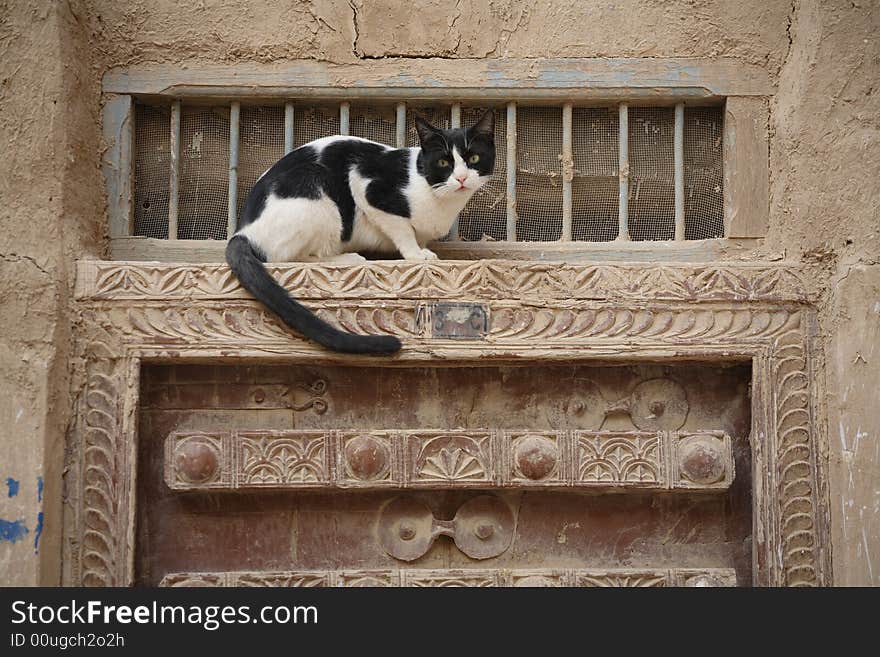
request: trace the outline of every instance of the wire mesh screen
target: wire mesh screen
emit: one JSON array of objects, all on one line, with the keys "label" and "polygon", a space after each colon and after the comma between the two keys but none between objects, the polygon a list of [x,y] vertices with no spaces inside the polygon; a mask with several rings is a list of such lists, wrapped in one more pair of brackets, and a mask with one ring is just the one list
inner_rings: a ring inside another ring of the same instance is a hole
[{"label": "wire mesh screen", "polygon": [[522,107],[517,109],[517,135],[516,156],[517,170],[516,191],[517,223],[516,241],[557,241],[562,235],[562,119],[561,107]]},{"label": "wire mesh screen", "polygon": [[295,107],[294,134],[294,149],[318,138],[339,134],[340,130],[339,109],[338,105],[326,105],[328,106]]},{"label": "wire mesh screen", "polygon": [[632,240],[673,240],[675,231],[674,152],[674,108],[660,108],[630,107],[629,112],[629,159],[630,171],[629,194],[629,232]]},{"label": "wire mesh screen", "polygon": [[247,195],[262,174],[284,155],[284,108],[275,106],[258,107],[254,106],[242,106],[240,112],[237,217],[241,214]]},{"label": "wire mesh screen", "polygon": [[[419,116],[435,127],[448,130],[451,126],[451,108],[447,106],[438,106],[436,107],[407,107],[406,118],[406,133],[405,146],[410,147],[416,147],[420,145],[415,123],[415,117]],[[465,126],[469,124],[463,123]]]},{"label": "wire mesh screen", "polygon": [[684,117],[684,133],[683,138],[684,154],[685,212],[685,239],[691,240],[723,237],[723,155],[722,151],[723,129],[723,107],[686,107]]},{"label": "wire mesh screen", "polygon": [[619,114],[616,108],[572,108],[572,154],[574,173],[572,184],[572,241],[610,241],[618,237],[619,217],[619,179],[618,175],[619,153]]},{"label": "wire mesh screen", "polygon": [[166,107],[156,107],[137,104],[135,108],[135,169],[133,218],[134,222],[134,235],[155,238],[164,239],[168,237],[169,187],[170,169],[170,109]]},{"label": "wire mesh screen", "polygon": [[229,107],[190,107],[184,106],[181,111],[180,163],[178,231],[178,239],[226,239],[228,211],[229,125]]},{"label": "wire mesh screen", "polygon": [[394,106],[377,107],[373,106],[351,106],[349,117],[349,134],[379,142],[394,147],[396,143],[396,112]]},{"label": "wire mesh screen", "polygon": [[[178,239],[225,239],[227,222],[230,107],[185,106],[181,110],[179,176]],[[572,108],[572,240],[593,242],[613,240],[618,235],[619,163],[619,108],[576,108]],[[517,241],[552,241],[561,239],[563,210],[562,107],[517,107],[516,168]],[[675,235],[674,108],[630,107],[629,112],[629,232],[632,240],[673,240]],[[723,238],[723,107],[685,107],[683,132],[685,208],[685,240]],[[155,238],[168,238],[170,158],[170,107],[135,104],[134,235]],[[280,106],[242,106],[239,125],[238,214],[258,177],[284,154],[284,108]],[[492,179],[474,195],[459,217],[459,237],[468,240],[507,240],[507,114],[505,108],[495,108],[496,163]],[[393,146],[397,141],[396,105],[384,104],[351,106],[349,133]],[[340,133],[339,104],[296,106],[293,139],[295,148],[318,138]],[[406,107],[406,145],[418,145],[415,116],[420,115],[437,127],[448,128],[451,123],[451,107],[442,105],[427,107]],[[477,121],[486,108],[462,107],[462,125],[466,127]]]},{"label": "wire mesh screen", "polygon": [[[507,206],[506,181],[507,173],[506,159],[507,155],[507,124],[505,110],[495,108],[495,163],[492,178],[476,192],[460,214],[458,229],[460,240],[506,240]],[[474,125],[488,108],[462,108],[461,121],[463,126]]]}]

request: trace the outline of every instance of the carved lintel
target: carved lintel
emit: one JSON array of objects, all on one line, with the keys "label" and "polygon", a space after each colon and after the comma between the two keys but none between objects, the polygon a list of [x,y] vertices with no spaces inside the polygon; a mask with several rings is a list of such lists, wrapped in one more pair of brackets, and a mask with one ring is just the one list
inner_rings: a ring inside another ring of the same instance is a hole
[{"label": "carved lintel", "polygon": [[262,586],[273,587],[326,586],[338,587],[357,586],[390,587],[564,587],[728,587],[737,585],[735,570],[728,568],[682,569],[537,569],[519,570],[497,569],[400,569],[305,571],[172,573],[165,575],[159,585],[163,587],[225,587]]},{"label": "carved lintel", "polygon": [[547,488],[606,489],[610,488],[724,490],[734,481],[734,466],[730,437],[720,431],[670,432],[479,430],[387,430],[373,431],[265,430],[261,431],[173,432],[165,440],[165,481],[174,490],[216,490],[338,488]]},{"label": "carved lintel", "polygon": [[[456,299],[476,296],[486,299],[538,299],[542,300],[607,299],[686,301],[790,301],[804,303],[813,298],[800,274],[788,267],[766,264],[761,265],[709,264],[682,265],[588,264],[507,260],[473,260],[420,263],[398,261],[372,262],[356,265],[301,263],[270,265],[272,276],[296,297],[306,299]],[[225,264],[184,265],[136,262],[78,261],[76,294],[79,299],[141,300],[150,298],[196,300],[249,298]]]}]

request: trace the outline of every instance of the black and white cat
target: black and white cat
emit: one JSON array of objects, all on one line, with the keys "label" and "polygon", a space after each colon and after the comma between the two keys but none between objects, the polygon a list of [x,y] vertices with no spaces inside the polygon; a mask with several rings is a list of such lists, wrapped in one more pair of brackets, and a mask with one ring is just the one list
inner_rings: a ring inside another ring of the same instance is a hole
[{"label": "black and white cat", "polygon": [[476,190],[490,179],[494,165],[494,115],[490,109],[473,127],[444,130],[417,118],[416,124],[421,147],[397,149],[369,140],[347,136],[334,136],[315,140],[289,153],[263,174],[247,196],[237,229],[227,246],[225,258],[243,286],[294,330],[334,351],[367,354],[392,354],[402,347],[396,336],[353,334],[336,329],[295,300],[269,275],[263,263],[297,261],[361,262],[366,259],[357,252],[399,253],[406,260],[432,260],[438,257],[424,245],[447,234],[457,216]]}]

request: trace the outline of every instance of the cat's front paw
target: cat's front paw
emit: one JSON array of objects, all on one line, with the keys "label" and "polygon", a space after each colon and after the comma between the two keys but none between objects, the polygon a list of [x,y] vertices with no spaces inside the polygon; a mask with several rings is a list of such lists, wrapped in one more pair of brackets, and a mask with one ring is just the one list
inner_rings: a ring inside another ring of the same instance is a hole
[{"label": "cat's front paw", "polygon": [[429,249],[423,248],[411,254],[404,259],[411,260],[421,260],[425,261],[432,260],[438,260],[438,255]]},{"label": "cat's front paw", "polygon": [[354,252],[348,252],[334,256],[328,259],[328,262],[343,264],[361,264],[367,262],[367,259],[363,256]]}]

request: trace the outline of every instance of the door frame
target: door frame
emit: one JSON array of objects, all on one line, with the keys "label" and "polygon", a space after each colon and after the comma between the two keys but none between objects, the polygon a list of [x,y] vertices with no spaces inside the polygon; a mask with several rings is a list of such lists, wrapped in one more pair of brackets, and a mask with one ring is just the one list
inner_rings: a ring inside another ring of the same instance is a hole
[{"label": "door frame", "polygon": [[[377,261],[361,265],[295,264],[269,267],[276,279],[330,322],[352,331],[395,334],[404,340],[404,350],[383,364],[390,366],[569,362],[596,363],[701,361],[706,362],[750,361],[752,366],[751,414],[753,525],[753,584],[766,586],[831,585],[827,487],[818,399],[822,369],[815,305],[817,297],[800,271],[784,265],[586,264],[495,260],[430,262]],[[330,353],[292,333],[244,291],[226,265],[189,265],[89,260],[77,262],[74,381],[75,419],[67,436],[62,584],[81,586],[129,586],[134,580],[138,415],[140,372],[143,362],[377,364],[375,358]],[[430,315],[434,302],[451,301],[482,304],[488,313],[487,333],[470,339],[434,337]]]}]

